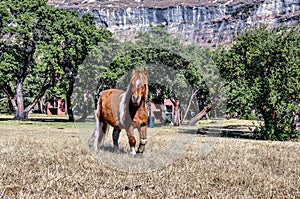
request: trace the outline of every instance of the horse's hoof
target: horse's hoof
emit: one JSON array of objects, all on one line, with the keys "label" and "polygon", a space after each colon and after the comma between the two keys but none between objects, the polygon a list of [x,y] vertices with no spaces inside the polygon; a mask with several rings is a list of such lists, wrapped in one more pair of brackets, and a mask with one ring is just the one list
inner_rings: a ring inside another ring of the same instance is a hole
[{"label": "horse's hoof", "polygon": [[120,151],[119,147],[115,147],[114,152],[115,153],[120,153]]},{"label": "horse's hoof", "polygon": [[133,148],[135,147],[131,148],[130,154],[133,156],[137,155],[136,154],[135,148]]},{"label": "horse's hoof", "polygon": [[145,149],[145,145],[140,145],[138,149],[137,153],[143,153]]},{"label": "horse's hoof", "polygon": [[96,145],[93,146],[95,152],[96,151],[98,150],[98,146]]}]

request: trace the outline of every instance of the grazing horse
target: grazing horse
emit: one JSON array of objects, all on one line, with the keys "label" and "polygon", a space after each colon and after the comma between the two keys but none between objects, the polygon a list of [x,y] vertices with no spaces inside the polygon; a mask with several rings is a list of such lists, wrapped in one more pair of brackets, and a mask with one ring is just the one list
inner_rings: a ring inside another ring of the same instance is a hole
[{"label": "grazing horse", "polygon": [[125,129],[127,133],[128,138],[131,151],[130,153],[134,155],[136,154],[135,148],[136,142],[133,132],[135,127],[138,129],[140,136],[140,140],[139,147],[137,151],[138,153],[142,153],[144,149],[147,142],[147,131],[148,113],[146,104],[148,96],[148,71],[143,71],[133,70],[131,79],[126,91],[115,89],[109,89],[101,92],[97,105],[97,109],[95,112],[96,123],[94,133],[94,149],[97,150],[98,149],[98,145],[102,140],[108,128],[108,124],[114,128],[112,137],[114,146],[116,151],[120,150],[119,149],[118,140],[121,129]]}]

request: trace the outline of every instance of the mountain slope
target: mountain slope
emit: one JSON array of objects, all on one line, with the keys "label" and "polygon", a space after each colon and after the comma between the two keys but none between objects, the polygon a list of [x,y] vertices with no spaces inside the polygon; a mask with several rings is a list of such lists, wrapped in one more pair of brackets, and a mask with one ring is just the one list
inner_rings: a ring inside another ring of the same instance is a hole
[{"label": "mountain slope", "polygon": [[299,24],[300,10],[300,0],[257,0],[253,1],[227,0],[204,1],[190,0],[185,1],[175,0],[92,0],[87,0],[83,1],[77,0],[53,0],[48,3],[66,9],[75,10],[81,13],[89,12],[95,16],[97,25],[106,27],[114,33],[117,38],[124,39],[132,39],[137,31],[146,31],[150,29],[150,25],[166,25],[170,33],[179,37],[183,42],[194,43],[205,46],[216,46],[231,41],[234,35],[250,27],[255,27],[263,24],[267,24],[271,26]]}]

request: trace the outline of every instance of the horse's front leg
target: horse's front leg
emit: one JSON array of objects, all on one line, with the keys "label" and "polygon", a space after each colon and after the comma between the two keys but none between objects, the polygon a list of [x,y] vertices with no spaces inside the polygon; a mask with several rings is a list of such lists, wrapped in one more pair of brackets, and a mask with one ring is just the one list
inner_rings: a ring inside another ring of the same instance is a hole
[{"label": "horse's front leg", "polygon": [[145,148],[145,146],[147,142],[147,126],[143,126],[138,128],[140,136],[140,142],[139,147],[137,151],[139,153],[143,153]]},{"label": "horse's front leg", "polygon": [[130,148],[130,152],[132,155],[136,155],[135,147],[136,143],[136,140],[133,133],[134,133],[134,128],[132,124],[127,130],[126,128],[127,135],[129,142]]}]

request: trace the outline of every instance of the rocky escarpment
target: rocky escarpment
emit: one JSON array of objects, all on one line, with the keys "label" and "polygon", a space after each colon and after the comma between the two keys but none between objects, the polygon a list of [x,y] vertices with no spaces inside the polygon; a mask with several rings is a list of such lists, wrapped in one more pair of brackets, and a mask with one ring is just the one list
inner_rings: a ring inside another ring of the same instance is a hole
[{"label": "rocky escarpment", "polygon": [[231,41],[234,35],[250,27],[255,27],[263,24],[267,24],[271,26],[284,25],[299,24],[300,10],[300,0],[259,0],[251,1],[229,0],[202,1],[192,0],[181,1],[177,0],[99,0],[85,0],[80,1],[74,0],[53,0],[48,2],[64,9],[75,10],[81,13],[89,12],[94,15],[98,26],[105,26],[115,34],[115,36],[121,39],[132,39],[138,31],[145,31],[149,30],[151,25],[165,25],[170,33],[177,36],[184,42],[193,43],[205,46],[216,46]]}]

